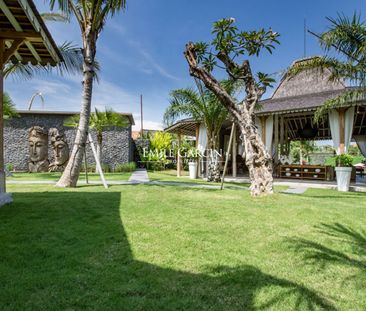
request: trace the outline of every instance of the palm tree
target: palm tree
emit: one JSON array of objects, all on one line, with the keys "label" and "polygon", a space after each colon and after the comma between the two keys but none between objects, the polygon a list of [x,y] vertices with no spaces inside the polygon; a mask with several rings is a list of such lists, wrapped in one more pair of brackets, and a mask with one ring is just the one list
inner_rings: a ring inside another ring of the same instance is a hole
[{"label": "palm tree", "polygon": [[[115,112],[111,109],[105,109],[105,111],[100,111],[95,108],[95,112],[91,113],[90,117],[89,128],[96,130],[97,142],[97,157],[100,163],[102,163],[102,152],[103,134],[104,130],[110,127],[120,127],[124,128],[129,126],[129,122],[126,116],[120,114]],[[75,115],[65,120],[64,125],[70,127],[78,127],[80,120],[80,115]]]},{"label": "palm tree", "polygon": [[103,29],[107,19],[114,16],[119,11],[124,9],[126,4],[126,0],[107,0],[103,1],[87,0],[50,0],[51,10],[57,6],[65,16],[69,18],[73,15],[80,28],[82,38],[83,52],[83,87],[82,98],[79,122],[75,140],[69,161],[57,185],[61,187],[75,187],[79,176],[84,153],[89,125],[89,121],[91,110],[92,93],[93,85],[93,80],[95,76],[96,68],[95,58],[97,49],[97,41],[99,36]]},{"label": "palm tree", "polygon": [[9,119],[18,116],[15,106],[9,95],[6,93],[4,93],[3,97],[4,119]]},{"label": "palm tree", "polygon": [[[171,97],[170,104],[166,110],[164,116],[164,120],[166,124],[170,124],[182,117],[190,117],[199,122],[202,122],[205,126],[207,130],[207,149],[217,150],[218,146],[219,133],[223,123],[228,117],[228,111],[218,100],[214,94],[206,88],[200,86],[200,93],[192,88],[189,88],[173,90],[170,95]],[[228,92],[232,93],[234,89],[233,85],[223,82]],[[215,175],[213,171],[207,174],[211,176]],[[213,167],[212,170],[216,170]]]},{"label": "palm tree", "polygon": [[365,100],[366,94],[366,24],[361,19],[360,15],[355,13],[351,18],[339,14],[336,18],[326,18],[330,23],[329,30],[319,35],[314,34],[319,40],[321,46],[325,52],[325,56],[311,59],[306,62],[302,62],[295,66],[290,70],[290,74],[294,75],[304,70],[315,69],[322,71],[329,68],[332,73],[329,78],[331,81],[340,80],[349,82],[353,86],[357,86],[334,98],[326,101],[315,113],[315,121],[319,121],[326,112],[333,108],[341,107],[350,103]]}]

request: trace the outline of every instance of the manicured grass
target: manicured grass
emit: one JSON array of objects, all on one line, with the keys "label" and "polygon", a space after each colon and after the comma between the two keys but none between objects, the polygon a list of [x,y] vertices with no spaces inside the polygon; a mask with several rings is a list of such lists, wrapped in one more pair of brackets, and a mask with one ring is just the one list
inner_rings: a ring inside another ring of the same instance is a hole
[{"label": "manicured grass", "polygon": [[[151,181],[175,182],[179,183],[196,184],[200,184],[215,185],[219,187],[220,183],[208,182],[200,178],[194,179],[190,179],[189,176],[189,172],[185,171],[181,171],[181,177],[176,177],[177,173],[176,170],[166,170],[162,171],[148,171],[148,174]],[[225,182],[226,185],[232,185],[248,187],[251,186],[247,183],[241,183]]]},{"label": "manicured grass", "polygon": [[329,190],[308,190],[302,195],[289,195],[276,193],[272,196],[252,199],[248,191],[239,189],[213,190],[157,185],[113,186],[106,190],[99,186],[83,186],[76,189],[61,189],[48,185],[8,185],[8,189],[14,193],[14,203],[0,209],[0,310],[320,310],[366,310],[366,234],[365,229],[366,195],[359,193],[340,193]]},{"label": "manicured grass", "polygon": [[[50,181],[57,181],[61,177],[61,173],[57,172],[51,173],[13,173],[13,177],[7,177],[7,180],[12,181],[33,181],[37,180]],[[104,173],[106,180],[115,181],[121,180],[122,181],[128,180],[131,175],[130,171],[123,173]],[[89,180],[94,181],[100,181],[100,175],[95,173],[88,173]],[[85,173],[80,173],[79,181],[85,181]]]}]

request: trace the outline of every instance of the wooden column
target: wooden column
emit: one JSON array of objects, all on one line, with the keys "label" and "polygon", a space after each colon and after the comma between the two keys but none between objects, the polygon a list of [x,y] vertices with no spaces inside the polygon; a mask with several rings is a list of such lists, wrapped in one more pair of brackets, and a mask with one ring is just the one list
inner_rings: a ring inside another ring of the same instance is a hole
[{"label": "wooden column", "polygon": [[280,155],[283,155],[284,153],[285,136],[284,123],[284,118],[282,115],[280,118]]},{"label": "wooden column", "polygon": [[233,137],[232,154],[232,177],[237,177],[237,163],[236,159],[237,155],[237,146],[236,129],[236,125],[234,125],[233,130]]},{"label": "wooden column", "polygon": [[340,150],[340,154],[344,154],[345,152],[345,113],[346,109],[342,108],[340,109],[338,109],[339,117],[339,122],[340,140],[340,144],[339,148]]},{"label": "wooden column", "polygon": [[2,39],[0,39],[0,193],[2,193],[6,192],[5,174],[4,169],[4,115],[3,117],[4,111],[3,102],[4,82],[3,71],[4,67],[5,57],[5,41]]},{"label": "wooden column", "polygon": [[181,157],[180,153],[181,141],[181,134],[179,131],[178,136],[178,143],[177,160],[177,177],[181,177]]},{"label": "wooden column", "polygon": [[[198,149],[199,137],[199,131],[200,123],[199,125],[197,122],[195,131],[196,137],[196,149]],[[197,160],[197,176],[200,177],[200,172],[201,160],[199,157]]]},{"label": "wooden column", "polygon": [[267,117],[260,117],[262,132],[261,134],[263,143],[265,146],[266,140],[266,121]]},{"label": "wooden column", "polygon": [[279,119],[277,114],[275,114],[274,117],[274,145],[275,149],[274,160],[275,165],[279,164],[278,163],[278,153],[279,135]]}]

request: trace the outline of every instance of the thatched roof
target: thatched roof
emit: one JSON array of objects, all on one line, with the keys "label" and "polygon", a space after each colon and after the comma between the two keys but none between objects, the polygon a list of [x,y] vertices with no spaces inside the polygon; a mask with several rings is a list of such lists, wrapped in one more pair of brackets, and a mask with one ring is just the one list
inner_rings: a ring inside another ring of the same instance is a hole
[{"label": "thatched roof", "polygon": [[[300,72],[294,76],[290,76],[287,71],[282,78],[278,86],[271,97],[272,98],[260,101],[261,108],[258,112],[259,115],[263,115],[277,113],[286,113],[317,110],[315,109],[320,106],[327,100],[338,96],[348,89],[342,81],[330,81],[329,78],[332,72],[328,69],[321,70],[313,69]],[[290,69],[294,66],[306,62],[311,58],[297,60],[291,64]]]},{"label": "thatched roof", "polygon": [[313,93],[296,96],[273,98],[267,99],[260,102],[261,106],[258,111],[256,115],[267,115],[275,113],[287,113],[307,111],[311,111],[315,110],[322,105],[326,100],[334,98],[338,96],[350,88],[343,88],[345,89],[326,91],[317,93]]}]

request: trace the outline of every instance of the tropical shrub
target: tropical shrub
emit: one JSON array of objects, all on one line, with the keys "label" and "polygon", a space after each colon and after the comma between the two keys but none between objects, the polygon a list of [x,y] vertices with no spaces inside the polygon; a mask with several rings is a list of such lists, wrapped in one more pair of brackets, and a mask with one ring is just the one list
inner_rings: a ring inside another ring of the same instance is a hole
[{"label": "tropical shrub", "polygon": [[337,156],[336,157],[336,162],[337,166],[342,167],[348,167],[352,166],[353,162],[353,156],[352,156],[348,154],[342,154]]},{"label": "tropical shrub", "polygon": [[117,164],[114,168],[114,172],[133,172],[136,168],[136,163],[134,162],[131,162],[127,163]]}]

